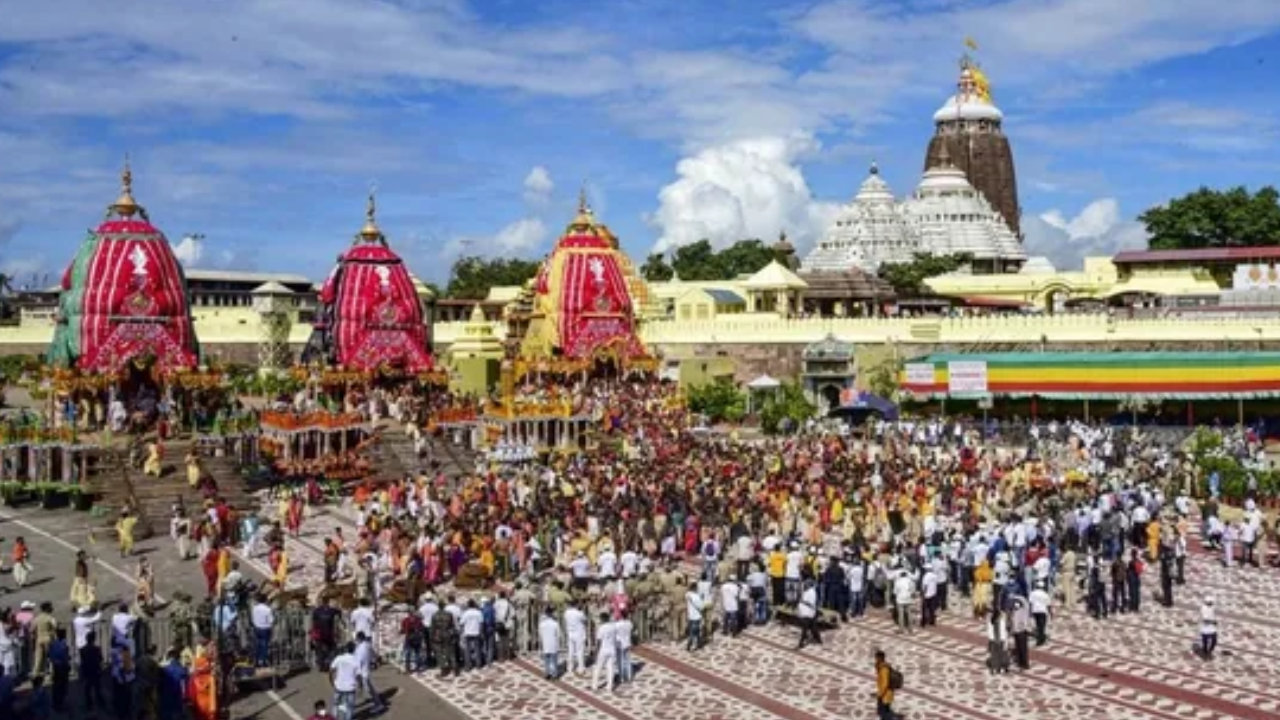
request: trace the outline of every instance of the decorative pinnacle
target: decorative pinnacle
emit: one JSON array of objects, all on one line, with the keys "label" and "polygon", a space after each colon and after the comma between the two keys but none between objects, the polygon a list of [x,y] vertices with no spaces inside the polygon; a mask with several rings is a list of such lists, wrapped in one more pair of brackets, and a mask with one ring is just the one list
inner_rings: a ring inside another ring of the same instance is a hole
[{"label": "decorative pinnacle", "polygon": [[376,199],[375,201],[376,188],[371,188],[368,197],[366,211],[366,218],[365,223],[359,234],[362,239],[369,241],[380,240],[383,236],[376,222]]},{"label": "decorative pinnacle", "polygon": [[126,152],[123,168],[121,174],[121,192],[116,201],[108,209],[120,217],[129,218],[138,213],[141,209],[132,195],[132,176],[130,160]]},{"label": "decorative pinnacle", "polygon": [[877,161],[873,160],[870,165],[870,175],[878,175],[879,171]]}]

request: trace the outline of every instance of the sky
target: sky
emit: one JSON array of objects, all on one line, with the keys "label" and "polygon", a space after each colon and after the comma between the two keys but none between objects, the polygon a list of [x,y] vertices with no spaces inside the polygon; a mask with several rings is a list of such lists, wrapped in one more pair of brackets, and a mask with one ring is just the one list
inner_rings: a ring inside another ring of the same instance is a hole
[{"label": "sky", "polygon": [[1280,83],[1280,0],[829,0],[825,2],[628,0],[587,3],[564,0],[40,0],[0,0],[0,268],[23,284],[59,273],[117,193],[125,154],[132,162],[135,194],[190,267],[292,272],[322,278],[362,224],[366,195],[376,187],[380,226],[417,275],[440,282],[460,255],[540,257],[571,219],[581,191],[634,258],[706,237],[721,247],[744,237],[774,238],[784,230],[803,253],[821,235],[836,207],[852,198],[873,160],[900,197],[918,183],[934,112],[953,92],[965,38],[973,39],[1013,146],[1029,254],[1049,256],[1061,270],[1079,266],[1081,258],[1145,244],[1140,212],[1198,187],[1263,186],[1280,171]]}]

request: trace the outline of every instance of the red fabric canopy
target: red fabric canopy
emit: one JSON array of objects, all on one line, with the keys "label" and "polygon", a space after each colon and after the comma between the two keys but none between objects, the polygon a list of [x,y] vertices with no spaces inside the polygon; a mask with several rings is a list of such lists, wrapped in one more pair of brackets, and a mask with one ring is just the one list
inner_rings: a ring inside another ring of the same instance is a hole
[{"label": "red fabric canopy", "polygon": [[399,256],[379,242],[355,245],[344,254],[322,288],[319,301],[325,307],[315,322],[316,332],[326,334],[331,355],[327,360],[332,363],[368,372],[391,368],[414,374],[429,371],[434,364],[430,354],[428,333],[414,282]]},{"label": "red fabric canopy", "polygon": [[[645,354],[643,346],[635,333],[634,314],[626,279],[614,249],[603,238],[593,235],[578,234],[563,236],[548,263],[564,263],[558,277],[560,296],[556,301],[559,318],[558,332],[562,355],[571,358],[586,358],[607,347],[611,347],[626,357],[639,357]],[[544,294],[551,292],[545,270],[538,278],[538,291]]]},{"label": "red fabric canopy", "polygon": [[[85,371],[118,371],[130,360],[153,355],[161,371],[195,367],[198,362],[198,352],[187,300],[184,275],[170,245],[161,232],[144,220],[123,219],[105,222],[96,229],[98,244],[87,263],[81,304],[78,318],[68,318],[79,323],[80,352],[77,365]],[[75,280],[70,268],[63,280],[64,289],[70,290]]]}]

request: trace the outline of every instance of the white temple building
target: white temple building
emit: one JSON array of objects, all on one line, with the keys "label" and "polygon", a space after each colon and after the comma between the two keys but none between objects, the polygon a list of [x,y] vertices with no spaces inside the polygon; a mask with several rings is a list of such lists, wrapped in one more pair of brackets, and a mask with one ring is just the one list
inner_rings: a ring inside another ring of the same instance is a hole
[{"label": "white temple building", "polygon": [[918,253],[941,255],[968,253],[974,257],[972,272],[1015,272],[1027,258],[1021,243],[1004,219],[968,180],[965,173],[951,164],[944,150],[938,163],[926,171],[914,193],[907,200],[897,201],[873,163],[869,175],[852,201],[841,208],[832,224],[802,263],[804,271],[842,271],[854,267],[873,273],[883,264],[909,261]]}]

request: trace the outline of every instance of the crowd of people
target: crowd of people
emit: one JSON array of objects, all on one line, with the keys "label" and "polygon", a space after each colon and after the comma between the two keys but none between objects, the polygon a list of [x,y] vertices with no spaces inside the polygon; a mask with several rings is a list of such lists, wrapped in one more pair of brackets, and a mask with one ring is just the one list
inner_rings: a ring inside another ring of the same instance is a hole
[{"label": "crowd of people", "polygon": [[[400,661],[406,671],[465,672],[536,652],[548,680],[591,672],[591,687],[609,689],[632,680],[631,646],[663,637],[697,653],[709,642],[729,642],[762,623],[792,623],[800,649],[874,611],[892,618],[901,633],[929,632],[941,613],[961,611],[984,623],[989,641],[988,668],[992,674],[1030,668],[1033,647],[1052,642],[1054,615],[1084,612],[1101,622],[1116,614],[1143,612],[1144,584],[1157,585],[1159,602],[1173,606],[1176,595],[1192,594],[1204,659],[1215,656],[1218,617],[1214,598],[1189,588],[1185,565],[1193,534],[1220,551],[1226,565],[1265,565],[1277,528],[1252,501],[1229,517],[1212,498],[1190,499],[1214,490],[1178,446],[1141,430],[1074,421],[1031,423],[1025,445],[1003,445],[976,422],[938,417],[872,422],[854,434],[815,422],[788,436],[748,439],[693,430],[672,384],[633,376],[574,384],[558,397],[598,428],[585,448],[521,454],[519,463],[477,453],[476,467],[450,475],[421,441],[422,468],[397,481],[359,484],[347,502],[355,533],[338,526],[323,533],[323,590],[310,614],[309,639],[335,687],[335,715],[350,719],[362,691],[378,711],[386,706],[373,685],[379,614],[392,605],[412,609],[399,618]],[[290,479],[257,527],[214,498],[194,516],[178,503],[170,530],[180,557],[189,557],[193,540],[209,594],[200,606],[181,606],[193,629],[168,659],[187,670],[216,629],[237,623],[249,629],[252,663],[264,665],[290,584],[286,537],[300,535],[309,504],[323,501],[316,478]],[[432,412],[454,412],[458,401],[377,391],[348,401],[347,410],[390,419],[416,440],[429,434]],[[905,683],[888,647],[876,659],[878,716],[895,718],[894,695]],[[232,548],[251,558],[265,556],[273,576],[260,588],[245,590]],[[86,569],[77,566],[77,609],[94,614]],[[1256,455],[1257,439],[1224,431],[1224,446]],[[144,612],[155,580],[139,566],[139,612]],[[340,611],[341,587],[350,588],[354,611]],[[0,666],[4,661],[11,622],[0,628]],[[57,698],[57,669],[44,653],[33,667],[51,666]],[[35,626],[34,646],[57,636]],[[128,555],[126,527],[120,530],[122,554]]]}]

